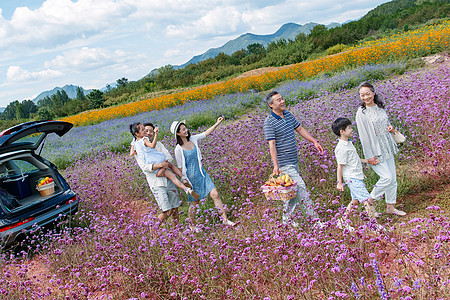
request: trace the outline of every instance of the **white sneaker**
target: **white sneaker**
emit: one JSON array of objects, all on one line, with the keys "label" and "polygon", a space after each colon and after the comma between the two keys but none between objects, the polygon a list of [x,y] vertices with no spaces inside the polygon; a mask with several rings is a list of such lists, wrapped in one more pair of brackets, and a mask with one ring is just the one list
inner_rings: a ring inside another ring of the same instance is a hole
[{"label": "white sneaker", "polygon": [[292,221],[283,221],[282,224],[285,225],[289,225],[295,228],[299,227],[299,225],[296,221],[290,220]]},{"label": "white sneaker", "polygon": [[225,224],[223,225],[231,226],[232,227],[236,225],[237,223],[231,221],[227,219],[227,221],[223,223]]},{"label": "white sneaker", "polygon": [[190,225],[189,227],[192,232],[199,233],[201,231],[199,227],[198,229],[198,227],[194,225]]},{"label": "white sneaker", "polygon": [[351,233],[352,232],[355,230],[354,227],[350,226],[347,222],[341,219],[338,219],[337,222],[337,227],[342,230],[348,229]]},{"label": "white sneaker", "polygon": [[318,220],[314,223],[313,228],[314,229],[322,229],[326,227],[325,223],[324,223],[319,220]]},{"label": "white sneaker", "polygon": [[370,228],[374,231],[376,231],[382,233],[382,232],[386,233],[387,231],[385,227],[378,223],[372,223],[371,225],[370,223]]}]

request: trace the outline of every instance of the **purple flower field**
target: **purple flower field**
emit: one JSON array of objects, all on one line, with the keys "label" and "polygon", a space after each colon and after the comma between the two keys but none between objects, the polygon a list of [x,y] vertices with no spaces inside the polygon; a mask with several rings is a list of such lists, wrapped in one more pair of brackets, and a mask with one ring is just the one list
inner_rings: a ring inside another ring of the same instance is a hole
[{"label": "purple flower field", "polygon": [[[336,175],[333,149],[338,139],[331,131],[331,124],[335,118],[343,116],[354,120],[359,101],[355,88],[329,92],[323,89],[318,97],[301,101],[288,108],[327,150],[322,157],[308,142],[299,139],[300,169],[325,227],[317,229],[298,211],[299,227],[295,228],[281,224],[280,202],[266,200],[259,189],[272,171],[268,147],[261,126],[270,109],[258,106],[237,120],[226,121],[209,137],[200,143],[206,169],[215,183],[227,207],[230,219],[241,222],[237,227],[223,227],[210,199],[200,205],[198,211],[201,233],[193,233],[183,220],[187,217],[187,206],[184,202],[180,211],[181,224],[175,227],[165,225],[157,229],[157,208],[146,182],[133,158],[107,150],[85,155],[64,170],[64,174],[82,202],[81,210],[70,223],[60,224],[61,229],[43,235],[38,232],[30,237],[23,251],[15,255],[9,252],[4,253],[0,261],[0,298],[5,299],[444,299],[450,298],[450,230],[449,213],[436,202],[426,204],[421,212],[405,195],[413,192],[411,184],[425,178],[448,183],[449,163],[450,67],[443,65],[436,68],[410,72],[398,77],[373,82],[377,92],[385,103],[392,122],[407,138],[398,155],[399,175],[399,207],[410,213],[403,218],[382,216],[379,221],[385,230],[376,230],[378,225],[369,220],[360,208],[351,218],[355,232],[338,229],[335,223],[350,200],[348,190],[342,194],[335,189]],[[175,119],[181,119],[179,108],[173,108],[171,113],[159,112],[157,122],[168,124]],[[372,171],[366,169],[368,189],[376,180]],[[173,151],[174,138],[168,135],[161,141]],[[287,87],[281,87],[291,102],[295,102],[294,95],[287,92]],[[294,91],[300,83],[290,82],[289,90]],[[384,214],[384,203],[377,203],[378,210]],[[113,140],[116,135],[113,128],[108,137]],[[217,109],[211,106],[196,108],[201,110]],[[108,126],[104,124],[98,127],[99,133]],[[355,145],[360,149],[356,134]],[[141,115],[135,120],[146,120]],[[72,135],[71,140],[82,138]]]}]

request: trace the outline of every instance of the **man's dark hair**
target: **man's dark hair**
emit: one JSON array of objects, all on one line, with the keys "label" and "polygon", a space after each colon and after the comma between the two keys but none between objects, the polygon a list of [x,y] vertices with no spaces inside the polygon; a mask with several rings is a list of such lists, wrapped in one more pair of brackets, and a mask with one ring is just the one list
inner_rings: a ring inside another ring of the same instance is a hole
[{"label": "man's dark hair", "polygon": [[335,134],[340,137],[341,136],[340,132],[341,130],[345,130],[347,127],[348,126],[352,124],[350,120],[347,118],[338,118],[333,122],[332,127],[332,129]]},{"label": "man's dark hair", "polygon": [[268,105],[271,106],[268,104],[272,104],[273,102],[272,97],[275,95],[280,94],[276,91],[273,91],[269,93],[265,98],[265,100]]},{"label": "man's dark hair", "polygon": [[155,128],[155,126],[151,123],[148,122],[143,124],[144,127],[149,126],[151,126],[154,130]]}]

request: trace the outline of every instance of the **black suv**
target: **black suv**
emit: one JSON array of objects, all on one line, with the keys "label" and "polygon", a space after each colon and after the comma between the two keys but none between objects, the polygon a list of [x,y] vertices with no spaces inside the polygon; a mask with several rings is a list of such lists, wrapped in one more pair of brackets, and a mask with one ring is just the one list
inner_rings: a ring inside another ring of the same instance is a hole
[{"label": "black suv", "polygon": [[60,121],[32,121],[15,126],[0,133],[0,248],[10,245],[20,240],[33,228],[49,224],[61,218],[74,214],[78,209],[79,203],[75,194],[61,175],[54,164],[42,157],[36,153],[38,149],[42,150],[45,138],[49,134],[54,133],[61,137],[73,127],[71,123]]}]

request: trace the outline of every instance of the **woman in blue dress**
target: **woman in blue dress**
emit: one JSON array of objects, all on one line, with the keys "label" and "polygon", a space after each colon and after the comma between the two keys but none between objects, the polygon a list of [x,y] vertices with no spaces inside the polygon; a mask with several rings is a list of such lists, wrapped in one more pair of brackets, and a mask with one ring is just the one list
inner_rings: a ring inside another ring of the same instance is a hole
[{"label": "woman in blue dress", "polygon": [[[176,136],[177,144],[175,148],[175,156],[178,168],[180,168],[183,176],[181,180],[189,182],[195,191],[200,195],[200,199],[206,198],[209,194],[213,200],[216,207],[221,215],[223,224],[231,226],[235,226],[235,223],[227,219],[226,213],[223,208],[223,204],[214,183],[206,172],[202,165],[202,157],[200,149],[198,147],[198,141],[202,140],[212,133],[223,120],[223,118],[219,117],[216,123],[210,128],[203,133],[191,136],[191,135],[185,124],[185,121],[174,121],[171,126],[170,131]],[[189,210],[190,220],[194,225],[194,208],[199,202],[198,200],[194,200],[189,194],[188,201],[190,204]],[[193,226],[192,229],[198,231],[197,227]]]}]

